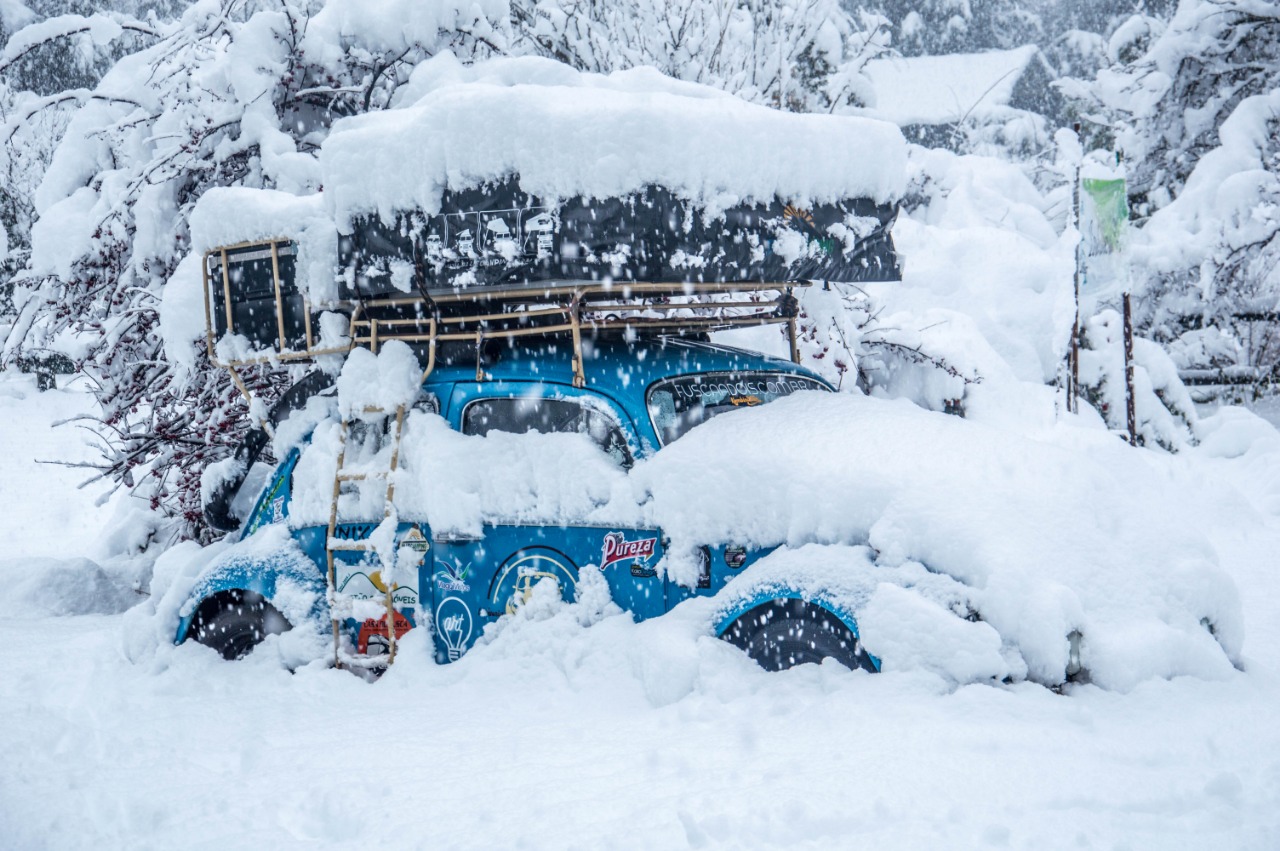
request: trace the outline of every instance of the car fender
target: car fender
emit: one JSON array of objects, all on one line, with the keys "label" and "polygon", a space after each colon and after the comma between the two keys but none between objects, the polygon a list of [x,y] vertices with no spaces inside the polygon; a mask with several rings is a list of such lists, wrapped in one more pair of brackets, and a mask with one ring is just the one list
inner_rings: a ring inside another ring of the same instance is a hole
[{"label": "car fender", "polygon": [[262,529],[258,534],[232,546],[203,571],[179,611],[180,617],[174,640],[178,644],[185,640],[196,612],[203,601],[221,592],[236,590],[250,591],[261,595],[276,608],[295,626],[307,620],[322,621],[327,609],[325,577],[317,565],[305,555],[282,523]]},{"label": "car fender", "polygon": [[[874,551],[865,546],[807,544],[798,548],[780,547],[747,567],[716,596],[709,620],[712,633],[720,639],[737,619],[756,608],[772,601],[799,600],[827,611],[848,629],[859,642],[863,637],[858,616],[886,575],[876,564]],[[879,659],[872,657],[874,663],[879,669]]]},{"label": "car fender", "polygon": [[732,603],[718,608],[713,617],[713,630],[716,637],[721,637],[733,622],[746,613],[759,606],[774,600],[797,599],[823,608],[835,615],[843,624],[849,628],[855,637],[860,637],[856,616],[849,607],[831,598],[827,595],[813,594],[800,589],[781,586],[758,588],[752,594],[736,596]]}]

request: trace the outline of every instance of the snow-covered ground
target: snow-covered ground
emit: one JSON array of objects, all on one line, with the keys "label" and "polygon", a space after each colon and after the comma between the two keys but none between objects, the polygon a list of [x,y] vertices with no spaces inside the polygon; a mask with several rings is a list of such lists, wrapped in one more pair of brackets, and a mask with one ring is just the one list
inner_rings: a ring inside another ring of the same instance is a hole
[{"label": "snow-covered ground", "polygon": [[[1234,493],[1230,510],[1206,512],[1203,531],[1244,598],[1244,670],[1224,679],[1147,680],[1126,693],[1076,685],[1060,695],[1037,685],[954,687],[926,671],[852,673],[831,663],[768,675],[723,641],[693,636],[678,614],[636,626],[625,616],[585,617],[572,609],[525,618],[454,665],[435,666],[412,632],[400,662],[376,685],[315,664],[290,675],[269,646],[242,663],[226,663],[205,648],[189,645],[127,661],[128,572],[108,562],[100,573],[78,558],[106,552],[99,536],[122,508],[73,488],[83,473],[37,463],[39,458],[83,456],[76,434],[49,424],[86,408],[86,396],[72,389],[38,395],[27,376],[0,374],[0,490],[4,497],[0,578],[11,591],[0,601],[0,683],[0,846],[7,848],[287,847],[588,848],[776,847],[781,848],[1277,848],[1280,842],[1280,609],[1273,557],[1280,545],[1280,438],[1244,421],[1251,442],[1210,439],[1170,461],[1180,481],[1201,481],[1206,493]],[[80,576],[94,576],[99,593],[76,594]]]},{"label": "snow-covered ground", "polygon": [[[1070,293],[1075,233],[1061,221],[1066,192],[1039,189],[1018,166],[917,148],[873,159],[920,200],[893,233],[906,259],[902,282],[805,293],[803,355],[847,393],[777,401],[762,411],[732,412],[627,471],[571,469],[603,486],[596,507],[647,511],[673,540],[743,530],[753,544],[828,542],[832,549],[791,549],[745,570],[805,572],[811,579],[840,563],[840,549],[865,539],[879,551],[885,574],[910,587],[916,560],[970,585],[983,622],[912,606],[914,597],[887,582],[868,598],[864,640],[886,670],[875,676],[829,663],[769,675],[708,631],[698,601],[639,626],[594,596],[568,607],[538,595],[456,665],[436,666],[420,629],[407,636],[397,665],[374,685],[317,661],[290,673],[281,658],[306,658],[304,629],[271,638],[243,663],[168,641],[180,599],[141,601],[147,589],[146,531],[127,501],[75,490],[84,473],[37,463],[87,455],[73,428],[50,431],[50,423],[87,409],[80,389],[36,394],[30,379],[0,374],[0,847],[346,847],[375,843],[413,848],[1280,848],[1280,433],[1239,409],[1197,416],[1180,403],[1172,362],[1154,346],[1137,347],[1138,422],[1144,440],[1179,452],[1130,449],[1087,406],[1079,418],[1062,415],[1049,386],[1059,371],[1075,304]],[[161,315],[172,361],[200,334],[196,278],[179,276],[166,289]],[[509,480],[488,476],[489,466],[471,464],[472,479],[439,477],[462,491],[422,494],[427,520],[460,517]],[[573,492],[548,466],[508,464],[536,479],[527,487],[504,488],[525,517],[552,512]],[[282,198],[210,193],[201,204],[215,213],[219,197],[239,213],[205,217],[228,226],[265,228]],[[456,468],[470,450],[530,462],[535,454],[500,438],[436,434]],[[1094,684],[1047,689],[1058,681],[1070,628],[1084,631]],[[345,169],[348,182],[324,180],[342,210],[376,209],[393,187],[340,199],[371,184],[363,166]],[[1116,382],[1121,347],[1090,331],[1091,360],[1083,371],[1099,394]],[[362,129],[430,111],[392,111],[324,144],[340,177],[345,137],[353,164],[366,155]],[[574,448],[595,454],[584,436],[546,436],[562,468]],[[173,580],[195,544],[185,544],[157,568],[156,591]],[[290,201],[333,240],[316,198]],[[437,418],[410,417],[408,433],[443,429]],[[875,398],[861,396],[844,373],[855,364]],[[592,188],[548,179],[551,194]],[[966,421],[939,413],[963,400]]]}]

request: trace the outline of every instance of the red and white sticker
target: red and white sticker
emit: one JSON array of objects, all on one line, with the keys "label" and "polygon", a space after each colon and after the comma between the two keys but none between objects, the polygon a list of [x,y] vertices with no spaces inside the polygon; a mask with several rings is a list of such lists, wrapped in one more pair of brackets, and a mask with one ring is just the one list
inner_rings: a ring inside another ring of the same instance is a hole
[{"label": "red and white sticker", "polygon": [[603,544],[601,570],[615,563],[630,561],[646,561],[654,555],[657,543],[657,537],[652,537],[628,542],[622,532],[611,532],[604,537]]}]

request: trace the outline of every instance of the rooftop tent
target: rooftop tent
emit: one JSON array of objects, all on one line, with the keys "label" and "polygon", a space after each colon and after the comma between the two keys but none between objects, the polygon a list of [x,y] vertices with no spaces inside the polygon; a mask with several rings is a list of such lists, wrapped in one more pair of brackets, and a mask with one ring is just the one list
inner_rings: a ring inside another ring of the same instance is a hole
[{"label": "rooftop tent", "polygon": [[898,267],[888,231],[906,183],[906,145],[897,126],[864,117],[791,113],[754,104],[706,86],[680,81],[643,68],[603,75],[576,71],[559,63],[527,57],[500,59],[465,66],[444,54],[420,66],[399,107],[339,120],[320,149],[325,199],[344,238],[339,262],[350,296],[558,281],[737,282],[750,283],[810,280],[861,281],[895,279]]},{"label": "rooftop tent", "polygon": [[897,211],[893,205],[861,199],[802,207],[776,200],[768,204],[740,204],[715,215],[654,184],[622,197],[599,199],[574,198],[563,203],[550,203],[521,190],[517,177],[510,177],[485,187],[445,192],[438,215],[401,214],[389,225],[373,214],[356,219],[351,234],[340,241],[343,298],[380,297],[415,292],[464,292],[489,287],[567,281],[686,283],[779,283],[807,280],[862,282],[900,279],[900,271],[889,231]]}]

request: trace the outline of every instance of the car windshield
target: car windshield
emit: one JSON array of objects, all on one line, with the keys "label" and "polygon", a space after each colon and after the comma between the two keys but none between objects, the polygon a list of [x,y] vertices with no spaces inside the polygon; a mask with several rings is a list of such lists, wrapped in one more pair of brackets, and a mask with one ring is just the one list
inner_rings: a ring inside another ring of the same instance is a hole
[{"label": "car windshield", "polygon": [[683,376],[654,383],[647,393],[647,408],[660,442],[664,445],[675,440],[697,425],[725,411],[760,405],[801,390],[828,390],[826,386],[814,379],[796,374],[755,371],[711,373]]}]

